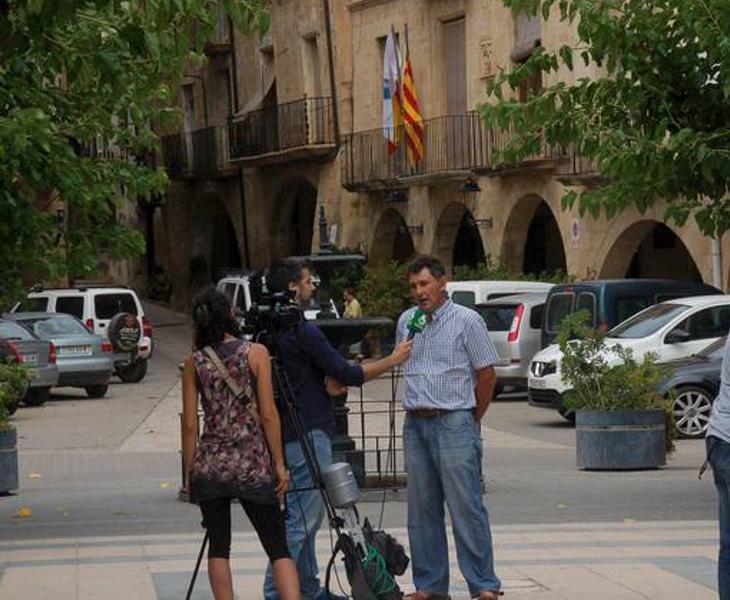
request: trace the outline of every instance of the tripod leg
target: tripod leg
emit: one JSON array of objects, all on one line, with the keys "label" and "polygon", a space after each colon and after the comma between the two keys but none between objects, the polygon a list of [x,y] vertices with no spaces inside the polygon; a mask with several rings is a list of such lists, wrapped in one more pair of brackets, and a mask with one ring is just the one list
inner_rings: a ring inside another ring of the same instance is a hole
[{"label": "tripod leg", "polygon": [[201,545],[196,564],[187,592],[185,600],[190,600],[197,577],[202,560],[208,541],[209,535],[207,529]]}]

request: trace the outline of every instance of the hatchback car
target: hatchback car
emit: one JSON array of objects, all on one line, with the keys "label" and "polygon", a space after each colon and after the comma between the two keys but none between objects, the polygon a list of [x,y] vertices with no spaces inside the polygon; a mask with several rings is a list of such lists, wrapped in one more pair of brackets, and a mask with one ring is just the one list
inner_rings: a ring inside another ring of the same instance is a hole
[{"label": "hatchback car", "polygon": [[22,363],[30,369],[31,377],[30,388],[23,399],[24,404],[31,406],[39,406],[45,403],[50,395],[50,388],[57,385],[59,373],[56,363],[56,351],[53,343],[41,339],[24,327],[13,321],[5,319],[0,319],[0,336],[15,352]]},{"label": "hatchback car", "polygon": [[146,374],[149,360],[153,350],[153,328],[135,291],[129,288],[118,286],[89,285],[70,288],[57,288],[35,289],[21,302],[13,308],[13,312],[43,311],[69,314],[81,320],[91,332],[102,336],[113,345],[114,352],[113,360],[115,372],[122,381],[133,383],[141,381]]},{"label": "hatchback car", "polygon": [[540,293],[518,294],[499,298],[474,307],[484,319],[500,359],[496,364],[497,383],[496,394],[506,391],[526,391],[530,363],[534,354],[540,350],[542,322],[547,295],[547,291]]},{"label": "hatchback car", "polygon": [[[660,303],[645,309],[617,326],[606,334],[606,342],[609,346],[617,344],[632,350],[638,360],[651,351],[657,355],[657,362],[665,362],[689,357],[703,349],[710,343],[726,335],[730,329],[730,295],[713,295],[709,296],[697,296]],[[558,345],[552,345],[533,356],[528,381],[528,403],[536,407],[557,409],[563,414],[563,396],[570,386],[563,382],[560,369],[561,351]]]},{"label": "hatchback car", "polygon": [[92,334],[79,319],[65,314],[37,312],[29,313],[13,313],[7,317],[31,330],[37,337],[52,342],[56,349],[59,376],[57,386],[63,386],[83,388],[90,398],[101,398],[106,394],[113,369],[113,349],[111,344],[100,335]]}]

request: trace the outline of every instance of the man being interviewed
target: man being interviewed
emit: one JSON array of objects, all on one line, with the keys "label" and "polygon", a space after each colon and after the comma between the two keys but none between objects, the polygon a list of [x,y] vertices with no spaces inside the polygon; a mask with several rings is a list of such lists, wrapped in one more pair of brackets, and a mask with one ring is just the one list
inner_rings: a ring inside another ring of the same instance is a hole
[{"label": "man being interviewed", "polygon": [[407,272],[411,294],[416,306],[400,315],[396,336],[400,341],[419,328],[409,324],[418,310],[426,314],[427,322],[423,330],[415,334],[412,355],[404,366],[406,416],[404,426],[405,465],[408,476],[408,526],[414,581],[417,592],[408,597],[414,600],[439,600],[449,598],[449,563],[445,524],[444,503],[448,506],[455,540],[459,567],[468,585],[471,596],[480,600],[495,600],[500,594],[501,583],[495,574],[489,516],[481,496],[482,441],[480,423],[492,398],[496,377],[493,368],[497,355],[484,322],[477,312],[454,303],[447,298],[444,266],[435,258],[422,256],[409,265]]}]

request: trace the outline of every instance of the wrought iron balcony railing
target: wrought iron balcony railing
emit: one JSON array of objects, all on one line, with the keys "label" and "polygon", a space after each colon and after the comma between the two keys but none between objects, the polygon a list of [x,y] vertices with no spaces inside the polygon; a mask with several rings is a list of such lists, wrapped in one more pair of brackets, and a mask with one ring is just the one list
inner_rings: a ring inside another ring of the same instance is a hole
[{"label": "wrought iron balcony railing", "polygon": [[[492,160],[493,153],[504,148],[510,136],[510,131],[489,128],[477,113],[469,113],[462,115],[450,115],[424,120],[424,157],[414,166],[409,163],[402,127],[397,130],[400,142],[395,152],[390,153],[382,128],[346,135],[343,140],[342,180],[344,187],[352,191],[393,187],[410,178],[437,179],[469,171],[474,173],[505,172],[518,168],[560,164],[569,159],[575,162],[575,158],[561,147],[544,143],[537,153],[526,158],[516,167],[494,164]],[[576,163],[577,168],[581,167],[583,163]]]},{"label": "wrought iron balcony railing", "polygon": [[172,179],[179,178],[213,177],[224,173],[233,166],[230,162],[229,153],[228,131],[226,127],[211,126],[189,132],[182,132],[161,137],[161,142],[163,161],[168,174]]},{"label": "wrought iron balcony railing", "polygon": [[292,159],[318,155],[331,149],[335,142],[332,101],[330,97],[307,98],[250,112],[230,123],[231,149],[231,160],[244,161],[250,164],[283,162]]}]

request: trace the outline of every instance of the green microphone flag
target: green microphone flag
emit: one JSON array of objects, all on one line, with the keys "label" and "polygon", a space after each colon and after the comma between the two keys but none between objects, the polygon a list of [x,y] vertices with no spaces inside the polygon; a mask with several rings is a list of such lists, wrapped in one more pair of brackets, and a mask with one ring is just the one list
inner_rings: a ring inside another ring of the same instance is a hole
[{"label": "green microphone flag", "polygon": [[407,339],[408,341],[412,340],[416,333],[420,333],[425,329],[427,321],[426,317],[426,313],[421,309],[417,309],[409,320],[407,324],[408,334]]}]

